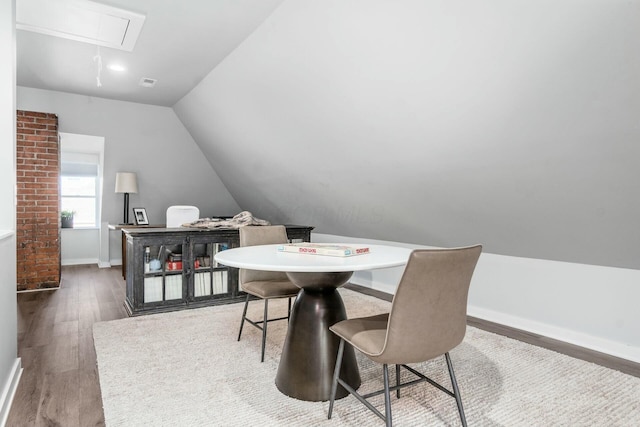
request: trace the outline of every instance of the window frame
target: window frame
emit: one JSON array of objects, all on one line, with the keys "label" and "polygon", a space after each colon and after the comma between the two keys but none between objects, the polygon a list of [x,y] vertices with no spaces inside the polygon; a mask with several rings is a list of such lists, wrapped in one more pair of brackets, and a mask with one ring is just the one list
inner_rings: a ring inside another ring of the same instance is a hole
[{"label": "window frame", "polygon": [[[85,197],[95,199],[95,225],[77,227],[74,223],[74,228],[83,229],[101,229],[102,214],[104,153],[104,137],[68,133],[60,132],[60,163],[61,167],[60,174],[60,204],[61,206],[63,197]],[[71,195],[63,196],[62,189],[62,176],[74,176],[83,177],[82,173],[76,174],[63,174],[62,169],[62,163],[83,163],[83,161],[78,161],[84,157],[95,156],[96,160],[95,163],[84,161],[84,163],[95,164],[97,168],[95,178],[95,196],[87,196]]]}]

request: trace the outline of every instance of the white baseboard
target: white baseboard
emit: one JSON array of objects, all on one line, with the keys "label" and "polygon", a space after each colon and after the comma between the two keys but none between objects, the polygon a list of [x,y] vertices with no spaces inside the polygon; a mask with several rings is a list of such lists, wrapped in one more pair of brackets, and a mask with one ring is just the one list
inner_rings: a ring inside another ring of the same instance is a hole
[{"label": "white baseboard", "polygon": [[76,265],[97,264],[99,263],[97,258],[87,258],[85,259],[65,259],[61,260],[61,265],[63,266]]},{"label": "white baseboard", "polygon": [[23,370],[21,363],[21,359],[17,358],[14,363],[13,368],[10,374],[7,382],[4,386],[0,398],[0,426],[5,427],[11,407]]},{"label": "white baseboard", "polygon": [[[640,299],[640,270],[527,258],[483,252],[474,272],[469,297],[469,315],[485,320],[533,333],[634,362],[640,364],[640,336],[637,331],[637,326],[640,322],[640,312],[637,308],[637,303]],[[393,268],[355,272],[350,282],[393,295],[402,275],[402,268],[392,272]],[[322,243],[333,243],[337,242],[383,244],[414,248],[418,246],[408,244],[312,233],[312,241]],[[540,311],[531,308],[540,306]]]},{"label": "white baseboard", "polygon": [[61,286],[59,286],[55,287],[47,288],[31,289],[16,291],[16,293],[27,293],[36,292],[53,291],[57,290],[61,288]]},{"label": "white baseboard", "polygon": [[[640,348],[570,330],[547,324],[470,305],[468,309],[468,315],[480,319],[550,338],[634,362],[640,363]],[[366,280],[360,280],[355,275],[350,281],[351,283],[393,295],[395,291],[395,286],[385,283],[374,282]]]},{"label": "white baseboard", "polygon": [[122,264],[122,259],[110,259],[109,263],[110,261],[111,266],[121,266]]},{"label": "white baseboard", "polygon": [[468,315],[502,325],[532,333],[564,342],[634,362],[640,363],[640,348],[605,339],[543,323],[478,307],[469,306],[467,311]]},{"label": "white baseboard", "polygon": [[78,265],[97,264],[99,268],[109,268],[115,265],[120,265],[122,264],[121,260],[117,260],[111,262],[101,261],[97,259],[91,258],[85,259],[65,259],[61,261],[61,265],[63,266]]}]

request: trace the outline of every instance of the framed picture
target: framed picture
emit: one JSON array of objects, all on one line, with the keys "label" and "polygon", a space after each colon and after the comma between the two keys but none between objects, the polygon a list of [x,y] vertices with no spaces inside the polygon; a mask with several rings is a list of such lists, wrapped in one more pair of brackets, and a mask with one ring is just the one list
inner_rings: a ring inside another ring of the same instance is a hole
[{"label": "framed picture", "polygon": [[149,223],[147,215],[145,208],[133,208],[133,209],[136,225],[149,225]]}]

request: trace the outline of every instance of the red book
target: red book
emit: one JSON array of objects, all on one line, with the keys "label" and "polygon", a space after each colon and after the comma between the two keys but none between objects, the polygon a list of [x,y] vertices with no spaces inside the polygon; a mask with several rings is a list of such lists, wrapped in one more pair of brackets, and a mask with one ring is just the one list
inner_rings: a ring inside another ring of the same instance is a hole
[{"label": "red book", "polygon": [[170,271],[181,270],[182,270],[182,261],[178,261],[170,262],[172,261],[167,261],[165,265],[166,270]]}]

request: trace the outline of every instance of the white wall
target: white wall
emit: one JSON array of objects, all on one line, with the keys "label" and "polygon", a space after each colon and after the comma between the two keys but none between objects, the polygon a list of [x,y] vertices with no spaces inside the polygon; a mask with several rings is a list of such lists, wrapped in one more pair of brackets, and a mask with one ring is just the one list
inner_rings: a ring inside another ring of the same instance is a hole
[{"label": "white wall", "polygon": [[640,80],[640,0],[487,0],[480,2],[461,0],[288,0],[196,87],[173,107],[240,205],[261,216],[281,222],[314,224],[317,232],[453,247],[481,241],[490,253],[589,264],[640,269],[640,197],[640,143]]},{"label": "white wall", "polygon": [[[470,289],[468,304],[468,314],[472,316],[556,339],[640,363],[640,311],[637,306],[640,299],[640,271],[636,270],[499,255],[483,252],[475,270]],[[394,268],[355,272],[351,282],[388,293],[393,294],[405,267]],[[312,241],[322,243],[334,243],[338,242],[391,244],[412,248],[427,247],[409,244],[313,233]]]},{"label": "white wall", "polygon": [[[125,102],[23,87],[17,87],[17,108],[58,114],[60,132],[100,136],[105,137],[104,174],[102,216],[103,228],[109,223],[123,223],[123,194],[115,194],[115,176],[118,171],[137,172],[139,193],[130,195],[130,207],[145,207],[151,224],[164,224],[166,208],[171,205],[197,205],[202,216],[231,215],[238,213],[240,209],[187,131],[170,108]],[[110,232],[109,259],[100,261],[118,263],[121,259],[120,232]]]},{"label": "white wall", "polygon": [[17,356],[17,312],[16,289],[15,192],[16,173],[15,162],[15,124],[16,120],[15,107],[15,0],[0,2],[0,75],[0,146],[0,217],[0,259],[2,263],[0,267],[0,427],[5,423],[22,370],[20,360]]},{"label": "white wall", "polygon": [[[258,215],[276,222],[310,224],[318,235],[347,236],[425,246],[452,247],[480,243],[485,247],[470,294],[469,314],[639,361],[640,239],[640,167],[640,90],[640,0],[487,0],[482,2],[421,0],[286,0],[263,24],[173,108],[239,204]],[[390,291],[398,280],[397,270],[355,274],[354,280]]]},{"label": "white wall", "polygon": [[99,264],[100,254],[100,229],[81,229],[61,229],[61,265],[91,264]]}]

